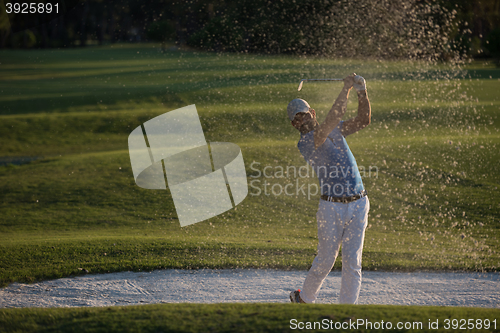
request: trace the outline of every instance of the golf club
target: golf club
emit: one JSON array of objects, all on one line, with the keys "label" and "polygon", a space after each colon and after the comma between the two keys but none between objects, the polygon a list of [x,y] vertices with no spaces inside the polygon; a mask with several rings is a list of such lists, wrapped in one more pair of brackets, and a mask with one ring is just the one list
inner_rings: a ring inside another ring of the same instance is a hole
[{"label": "golf club", "polygon": [[298,89],[298,91],[301,91],[302,87],[304,82],[309,81],[343,81],[343,79],[335,78],[331,79],[302,79],[299,84]]}]

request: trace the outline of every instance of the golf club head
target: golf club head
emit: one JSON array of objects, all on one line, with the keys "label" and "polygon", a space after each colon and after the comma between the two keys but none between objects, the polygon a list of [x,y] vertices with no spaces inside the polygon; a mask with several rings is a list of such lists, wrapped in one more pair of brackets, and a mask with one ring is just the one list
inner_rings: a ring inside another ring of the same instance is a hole
[{"label": "golf club head", "polygon": [[301,80],[298,87],[298,91],[301,91],[303,84],[304,80]]}]

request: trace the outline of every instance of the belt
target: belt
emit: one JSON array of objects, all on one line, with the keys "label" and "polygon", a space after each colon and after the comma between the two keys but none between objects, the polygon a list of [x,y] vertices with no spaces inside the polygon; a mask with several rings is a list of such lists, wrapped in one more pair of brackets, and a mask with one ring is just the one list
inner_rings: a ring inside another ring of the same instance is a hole
[{"label": "belt", "polygon": [[321,199],[327,201],[334,202],[347,203],[355,201],[367,195],[367,191],[365,190],[363,190],[360,194],[352,196],[346,197],[336,197],[324,195],[321,195]]}]

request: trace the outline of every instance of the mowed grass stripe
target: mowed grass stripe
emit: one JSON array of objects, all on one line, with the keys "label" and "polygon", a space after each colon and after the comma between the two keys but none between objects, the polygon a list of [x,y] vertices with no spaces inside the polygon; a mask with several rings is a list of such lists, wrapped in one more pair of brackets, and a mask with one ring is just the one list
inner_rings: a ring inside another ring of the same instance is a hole
[{"label": "mowed grass stripe", "polygon": [[292,329],[304,329],[317,331],[330,330],[345,332],[355,330],[365,332],[380,332],[382,327],[387,331],[389,327],[396,332],[426,330],[438,332],[448,332],[464,323],[459,321],[465,318],[465,327],[469,324],[467,319],[472,319],[470,332],[499,332],[498,321],[500,310],[460,307],[408,306],[352,305],[318,305],[298,306],[294,304],[161,304],[151,305],[92,308],[46,309],[0,309],[0,323],[6,332],[65,332],[75,330],[82,332],[195,332],[206,331],[229,332],[241,331],[250,332],[288,332]]}]

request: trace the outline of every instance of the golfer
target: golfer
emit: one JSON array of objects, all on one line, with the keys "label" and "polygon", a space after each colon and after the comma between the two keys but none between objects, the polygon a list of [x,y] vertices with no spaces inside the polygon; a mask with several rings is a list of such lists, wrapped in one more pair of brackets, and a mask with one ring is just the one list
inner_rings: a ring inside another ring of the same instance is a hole
[{"label": "golfer", "polygon": [[[369,201],[355,160],[344,138],[370,125],[371,109],[367,95],[365,79],[353,73],[344,79],[344,86],[323,123],[318,123],[315,112],[304,99],[294,99],[288,104],[287,111],[292,125],[302,134],[297,146],[305,159],[315,171],[318,177],[322,194],[317,213],[318,241],[317,255],[314,260],[301,290],[291,291],[290,300],[295,303],[314,303],[323,282],[332,269],[342,244],[342,276],[339,303],[357,304],[361,282],[361,265],[363,244],[369,209]],[[357,90],[359,103],[357,116],[342,122],[346,109],[349,92],[353,86]]]}]

